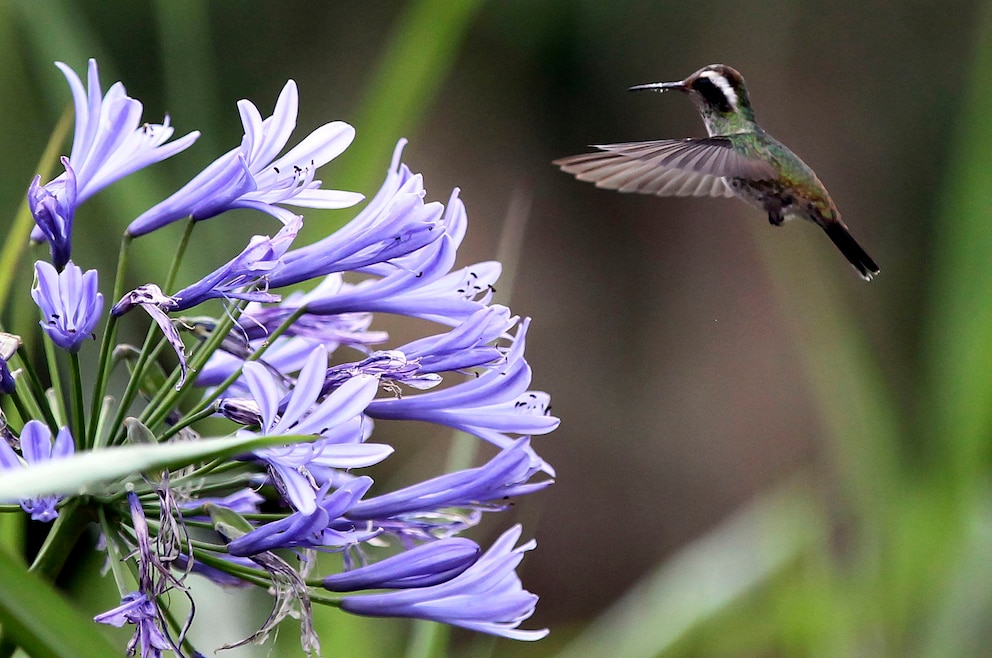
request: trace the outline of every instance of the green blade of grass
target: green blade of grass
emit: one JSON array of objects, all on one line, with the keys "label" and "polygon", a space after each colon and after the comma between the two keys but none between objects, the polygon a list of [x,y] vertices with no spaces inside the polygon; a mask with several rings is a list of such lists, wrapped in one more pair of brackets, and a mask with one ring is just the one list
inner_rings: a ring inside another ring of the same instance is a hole
[{"label": "green blade of grass", "polygon": [[18,561],[2,556],[0,560],[0,617],[5,641],[12,641],[19,645],[27,654],[36,658],[105,658],[109,656],[122,655],[123,647],[113,647],[101,632],[98,625],[77,611],[45,580],[28,572],[25,566]]},{"label": "green blade of grass", "polygon": [[977,41],[968,76],[961,92],[962,103],[952,155],[946,171],[940,211],[932,225],[936,227],[933,275],[926,329],[926,355],[931,379],[926,408],[932,421],[929,439],[936,453],[947,457],[950,468],[950,482],[967,483],[976,470],[987,468],[989,455],[988,432],[992,422],[992,232],[988,229],[992,210],[992,124],[988,119],[988,85],[992,75],[992,11],[987,4],[975,22]]}]

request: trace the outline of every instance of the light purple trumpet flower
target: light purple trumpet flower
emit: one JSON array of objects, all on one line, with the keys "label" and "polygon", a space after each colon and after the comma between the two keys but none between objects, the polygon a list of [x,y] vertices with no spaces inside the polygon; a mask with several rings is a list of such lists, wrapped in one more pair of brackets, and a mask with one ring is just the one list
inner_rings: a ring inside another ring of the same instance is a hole
[{"label": "light purple trumpet flower", "polygon": [[328,494],[330,483],[325,483],[315,495],[316,503],[311,510],[295,512],[281,519],[266,524],[242,536],[232,540],[227,546],[229,554],[238,557],[246,557],[281,548],[338,549],[368,541],[383,531],[367,523],[357,523],[342,517],[367,491],[373,482],[371,478],[363,476],[354,479]]},{"label": "light purple trumpet flower", "polygon": [[476,543],[466,538],[455,537],[439,540],[418,546],[370,565],[326,577],[323,581],[323,587],[334,592],[349,592],[367,589],[403,589],[427,587],[444,583],[461,574],[478,560],[481,550]]},{"label": "light purple trumpet flower", "polygon": [[[358,346],[385,342],[389,335],[383,331],[369,331],[373,316],[367,312],[317,315],[305,313],[296,319],[283,335],[304,336],[323,342],[331,350],[342,344]],[[334,273],[323,277],[315,287],[307,292],[296,291],[284,296],[277,305],[264,306],[259,303],[249,304],[239,319],[240,331],[251,340],[265,338],[282,324],[293,312],[309,303],[337,293],[345,285],[341,273]]]},{"label": "light purple trumpet flower", "polygon": [[116,82],[102,98],[96,60],[89,59],[87,89],[83,88],[80,78],[65,64],[56,61],[56,66],[64,73],[71,90],[75,108],[75,128],[70,158],[61,158],[66,171],[42,187],[39,175],[33,180],[28,193],[29,206],[37,224],[31,238],[37,241],[46,239],[50,244],[53,263],[60,271],[70,259],[72,227],[76,208],[98,191],[129,174],[167,158],[188,148],[200,135],[195,131],[166,145],[173,132],[167,115],[162,124],[141,123],[142,103],[128,96],[122,83]]},{"label": "light purple trumpet flower", "polygon": [[60,273],[51,265],[43,261],[37,261],[35,265],[36,280],[31,293],[44,318],[40,323],[42,327],[56,345],[72,353],[78,352],[86,339],[90,337],[100,320],[103,307],[103,297],[98,291],[98,274],[96,270],[89,270],[84,274],[80,268],[69,261]]},{"label": "light purple trumpet flower", "polygon": [[135,630],[127,646],[127,655],[134,655],[140,649],[140,658],[161,658],[164,651],[172,650],[172,645],[159,627],[157,604],[144,592],[135,591],[124,595],[119,606],[95,616],[94,621],[120,628],[127,624],[134,624]]},{"label": "light purple trumpet flower", "polygon": [[366,375],[355,376],[318,403],[328,356],[322,345],[313,350],[300,373],[294,386],[285,400],[283,387],[266,367],[254,362],[245,363],[244,375],[253,400],[258,406],[261,423],[259,431],[240,430],[238,435],[317,435],[323,437],[311,443],[301,443],[258,450],[252,454],[268,465],[276,487],[296,509],[306,514],[314,513],[317,505],[317,491],[327,479],[328,471],[370,466],[383,460],[394,451],[389,445],[362,443],[366,435],[362,426],[369,422],[362,414],[378,390],[378,378]]},{"label": "light purple trumpet flower", "polygon": [[341,604],[343,610],[359,615],[382,617],[403,617],[430,620],[518,640],[537,640],[547,636],[548,630],[521,630],[517,627],[532,615],[538,599],[536,595],[524,589],[515,571],[525,552],[537,547],[534,540],[513,548],[521,534],[521,525],[515,525],[502,535],[473,565],[456,577],[437,585],[377,594],[343,597]]},{"label": "light purple trumpet flower", "polygon": [[186,217],[196,220],[208,219],[234,208],[255,209],[274,216],[285,224],[298,215],[276,204],[313,208],[347,208],[365,198],[359,193],[320,189],[321,181],[314,179],[315,170],[341,154],[352,142],[355,132],[349,124],[337,120],[319,127],[281,157],[275,158],[286,144],[296,125],[298,109],[298,90],[295,82],[289,79],[280,94],[272,116],[263,120],[256,106],[246,99],[237,102],[245,133],[241,145],[216,160],[177,192],[136,218],[127,228],[128,235],[139,236]]},{"label": "light purple trumpet flower", "polygon": [[267,275],[279,265],[283,256],[292,244],[303,224],[299,217],[293,217],[272,237],[254,235],[244,250],[228,263],[194,283],[171,295],[172,302],[167,311],[183,311],[198,305],[206,300],[216,298],[258,301],[276,301],[280,298],[264,289],[254,290],[249,288],[258,285],[266,285]]},{"label": "light purple trumpet flower", "polygon": [[400,161],[402,149],[406,142],[402,139],[395,149],[392,162],[385,181],[373,198],[358,215],[334,233],[319,241],[287,253],[283,263],[270,277],[271,287],[282,287],[333,273],[360,269],[412,253],[441,238],[447,232],[441,220],[444,209],[442,204],[435,202],[424,204],[423,199],[425,194],[421,176],[412,174]]},{"label": "light purple trumpet flower", "polygon": [[[338,232],[323,241],[287,253],[283,263],[270,277],[272,287],[295,283],[315,276],[351,269],[373,277],[354,285],[327,286],[320,295],[314,295],[307,301],[307,312],[313,316],[357,312],[384,312],[421,318],[448,325],[458,324],[491,301],[501,269],[498,262],[485,262],[452,271],[458,247],[465,233],[467,215],[455,189],[440,219],[432,220],[427,213],[418,230],[422,236],[424,226],[435,239],[410,250],[415,236],[395,230],[389,221],[364,230],[347,242],[338,236],[343,231],[362,226],[361,216]],[[372,252],[378,259],[372,258],[364,251],[355,251],[354,246],[372,235],[380,236],[390,251]],[[426,204],[421,209],[424,213],[433,207],[439,209],[441,204]],[[407,221],[404,231],[417,223]],[[408,249],[403,253],[392,253],[402,247]],[[383,189],[390,188],[389,178]],[[407,182],[420,181],[415,176]]]},{"label": "light purple trumpet flower", "polygon": [[164,650],[180,651],[165,632],[161,614],[156,599],[178,583],[153,549],[148,526],[140,500],[134,491],[129,491],[127,495],[137,547],[136,551],[138,571],[138,589],[123,596],[120,605],[94,617],[94,621],[119,627],[129,623],[135,625],[135,631],[127,646],[128,655],[134,655],[140,646],[141,658],[160,658]]},{"label": "light purple trumpet flower", "polygon": [[[425,521],[420,517],[433,516],[446,508],[504,509],[508,499],[538,491],[552,484],[553,480],[530,482],[531,478],[542,469],[543,461],[534,455],[529,444],[529,437],[519,439],[482,466],[449,473],[391,492],[357,502],[347,513],[348,518],[357,521],[372,520],[394,534],[418,536],[424,529]],[[430,536],[438,534],[431,529]]]},{"label": "light purple trumpet flower", "polygon": [[294,218],[287,224],[273,237],[253,236],[248,245],[239,255],[210,274],[172,295],[165,295],[156,284],[145,284],[125,294],[111,309],[112,316],[121,316],[137,306],[144,308],[158,325],[178,356],[182,374],[179,385],[186,381],[187,363],[182,340],[167,313],[185,310],[213,298],[274,301],[280,298],[264,289],[254,289],[264,284],[267,274],[276,266],[302,226],[302,219]]},{"label": "light purple trumpet flower", "polygon": [[[519,326],[513,343],[503,363],[493,367],[481,375],[445,389],[388,399],[378,399],[368,405],[366,412],[371,418],[394,420],[416,420],[440,424],[473,434],[501,448],[509,447],[516,440],[506,435],[515,434],[527,436],[550,433],[560,424],[559,419],[550,415],[550,398],[545,392],[528,390],[531,380],[531,369],[524,358],[525,338],[530,319],[525,319]],[[546,462],[541,469],[554,476],[553,469]]]},{"label": "light purple trumpet flower", "polygon": [[[68,427],[61,427],[53,444],[51,433],[47,425],[37,420],[29,420],[22,429],[20,439],[23,462],[7,442],[0,438],[0,470],[18,469],[23,467],[46,462],[53,459],[61,459],[73,455],[76,448]],[[31,515],[32,520],[50,522],[59,516],[55,506],[65,496],[55,495],[19,500],[23,510]]]}]

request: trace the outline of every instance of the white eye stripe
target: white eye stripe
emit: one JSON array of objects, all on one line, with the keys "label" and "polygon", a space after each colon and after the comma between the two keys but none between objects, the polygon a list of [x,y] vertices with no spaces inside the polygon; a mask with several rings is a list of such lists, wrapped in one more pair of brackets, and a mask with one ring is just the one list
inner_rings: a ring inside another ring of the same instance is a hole
[{"label": "white eye stripe", "polygon": [[702,72],[700,77],[705,77],[710,80],[721,90],[732,108],[738,107],[738,96],[726,77],[713,70]]}]

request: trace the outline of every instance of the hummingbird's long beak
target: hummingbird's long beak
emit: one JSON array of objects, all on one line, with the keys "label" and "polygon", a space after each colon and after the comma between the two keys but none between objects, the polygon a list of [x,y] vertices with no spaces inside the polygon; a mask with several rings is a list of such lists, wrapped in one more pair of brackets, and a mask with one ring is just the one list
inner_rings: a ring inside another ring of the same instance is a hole
[{"label": "hummingbird's long beak", "polygon": [[662,92],[672,89],[682,91],[688,90],[684,81],[680,81],[678,82],[652,83],[636,85],[629,88],[630,91],[648,90]]}]

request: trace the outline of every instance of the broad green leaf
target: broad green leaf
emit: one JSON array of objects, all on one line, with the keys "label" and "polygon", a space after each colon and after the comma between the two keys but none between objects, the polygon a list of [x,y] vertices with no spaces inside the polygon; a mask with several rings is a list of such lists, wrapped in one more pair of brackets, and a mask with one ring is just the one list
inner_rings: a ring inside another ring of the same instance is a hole
[{"label": "broad green leaf", "polygon": [[149,445],[129,445],[86,452],[64,459],[28,466],[19,471],[6,473],[0,479],[0,500],[13,500],[44,495],[84,493],[99,484],[106,483],[154,469],[175,468],[199,462],[236,455],[267,446],[314,440],[315,436],[262,436],[258,437],[231,437],[203,439],[199,441]]},{"label": "broad green leaf", "polygon": [[26,653],[35,658],[101,658],[123,655],[123,647],[115,647],[103,636],[98,625],[75,609],[45,580],[27,571],[24,565],[5,556],[0,556],[0,620],[5,638],[21,646]]}]

